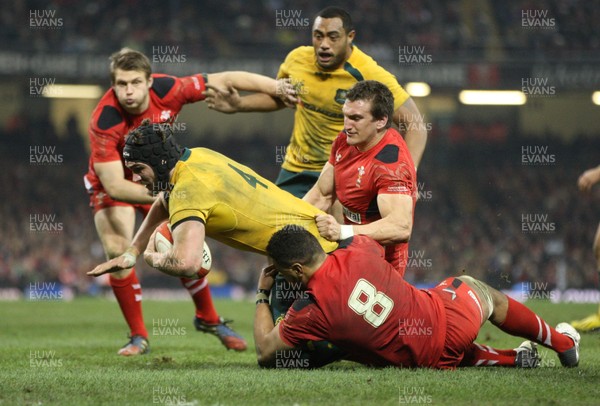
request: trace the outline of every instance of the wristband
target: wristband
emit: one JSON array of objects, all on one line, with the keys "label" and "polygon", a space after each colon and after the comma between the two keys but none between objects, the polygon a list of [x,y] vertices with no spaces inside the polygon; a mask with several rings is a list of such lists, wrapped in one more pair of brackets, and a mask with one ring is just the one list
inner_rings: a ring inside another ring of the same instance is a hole
[{"label": "wristband", "polygon": [[262,300],[267,300],[268,302],[268,296],[264,293],[257,293],[255,297],[255,298],[257,301]]},{"label": "wristband", "polygon": [[135,264],[138,256],[131,251],[135,250],[134,248],[130,248],[128,249],[121,255],[131,262]]},{"label": "wristband", "polygon": [[270,290],[268,289],[259,289],[261,288],[257,289],[257,293],[262,293],[266,295],[267,296],[271,295],[270,294]]},{"label": "wristband", "polygon": [[354,235],[353,226],[351,225],[341,225],[340,232],[340,236],[339,240],[343,240],[351,237]]},{"label": "wristband", "polygon": [[269,300],[267,299],[260,299],[256,300],[256,305],[263,303],[268,304],[269,304]]}]

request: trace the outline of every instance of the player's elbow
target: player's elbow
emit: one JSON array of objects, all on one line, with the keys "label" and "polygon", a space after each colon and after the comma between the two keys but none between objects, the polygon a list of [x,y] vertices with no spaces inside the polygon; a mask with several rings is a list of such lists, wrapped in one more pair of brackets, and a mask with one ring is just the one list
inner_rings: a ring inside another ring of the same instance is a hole
[{"label": "player's elbow", "polygon": [[199,271],[202,267],[202,257],[198,257],[194,255],[195,256],[191,256],[181,259],[181,265],[179,268],[179,273],[181,277],[192,278],[197,277]]},{"label": "player's elbow", "polygon": [[411,237],[412,231],[412,222],[408,223],[404,223],[396,225],[393,237],[391,238],[391,242],[395,244],[398,243],[404,243],[409,242]]},{"label": "player's elbow", "polygon": [[117,182],[106,182],[102,184],[102,185],[106,193],[113,199],[114,199],[118,200],[119,192],[119,187]]}]

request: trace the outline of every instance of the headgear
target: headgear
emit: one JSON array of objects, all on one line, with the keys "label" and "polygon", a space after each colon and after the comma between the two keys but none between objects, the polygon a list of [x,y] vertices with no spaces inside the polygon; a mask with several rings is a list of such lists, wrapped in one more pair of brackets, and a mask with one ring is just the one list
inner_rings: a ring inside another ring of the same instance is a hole
[{"label": "headgear", "polygon": [[124,159],[131,162],[140,162],[148,165],[153,169],[156,179],[154,184],[158,184],[160,190],[167,190],[169,182],[170,172],[174,167],[185,150],[175,142],[171,128],[168,124],[151,124],[150,119],[145,119],[140,126],[130,132],[126,140],[123,155]]}]

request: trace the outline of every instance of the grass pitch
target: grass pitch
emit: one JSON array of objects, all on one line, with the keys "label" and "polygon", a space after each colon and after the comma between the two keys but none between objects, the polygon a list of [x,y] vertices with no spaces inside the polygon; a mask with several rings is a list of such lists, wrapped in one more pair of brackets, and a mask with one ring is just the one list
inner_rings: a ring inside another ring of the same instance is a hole
[{"label": "grass pitch", "polygon": [[[77,299],[71,302],[0,302],[0,405],[7,405],[296,405],[367,405],[440,404],[589,405],[598,404],[600,396],[600,334],[583,334],[580,367],[571,369],[562,368],[554,353],[542,347],[543,364],[536,371],[504,368],[468,368],[455,371],[384,369],[371,369],[347,362],[339,362],[320,370],[262,370],[257,367],[252,342],[253,303],[216,300],[220,315],[235,318],[234,328],[248,339],[250,349],[244,353],[227,352],[215,337],[196,332],[192,324],[193,311],[191,302],[143,302],[152,351],[146,356],[130,358],[118,357],[115,352],[126,342],[126,329],[116,303],[105,299]],[[596,309],[596,305],[556,304],[540,301],[526,304],[552,324],[586,315]],[[523,340],[505,334],[487,323],[477,341],[501,348],[514,348]]]}]

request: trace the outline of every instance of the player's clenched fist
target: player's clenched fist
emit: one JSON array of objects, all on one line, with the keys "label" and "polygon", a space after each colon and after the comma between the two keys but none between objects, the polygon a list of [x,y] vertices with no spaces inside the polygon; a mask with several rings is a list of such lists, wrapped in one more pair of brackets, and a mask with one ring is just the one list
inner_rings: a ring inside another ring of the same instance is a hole
[{"label": "player's clenched fist", "polygon": [[341,234],[340,236],[341,226],[332,215],[327,214],[325,215],[317,215],[315,218],[318,230],[321,236],[331,241],[336,241],[340,240]]}]

